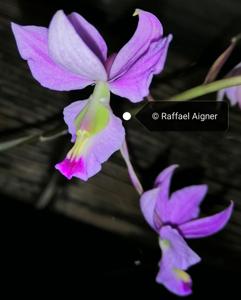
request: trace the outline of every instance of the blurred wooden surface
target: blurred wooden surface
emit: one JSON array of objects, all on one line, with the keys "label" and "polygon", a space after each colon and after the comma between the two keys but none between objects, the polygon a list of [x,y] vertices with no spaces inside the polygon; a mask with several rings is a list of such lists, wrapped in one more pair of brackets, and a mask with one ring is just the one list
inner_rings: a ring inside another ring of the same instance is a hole
[{"label": "blurred wooden surface", "polygon": [[[150,10],[158,15],[163,22],[166,33],[172,32],[174,37],[165,72],[154,80],[152,94],[157,98],[165,98],[194,85],[202,82],[210,64],[227,45],[230,38],[241,31],[241,2],[237,0],[225,1],[211,0],[195,1],[191,0],[181,1],[169,0],[157,1],[124,1],[118,8],[119,1],[111,1],[105,6],[98,4],[94,11],[95,1],[85,1],[73,2],[69,8],[69,1],[47,1],[35,2],[16,0],[0,1],[0,129],[1,135],[13,134],[20,129],[39,128],[40,124],[48,129],[64,123],[61,117],[63,107],[73,101],[84,98],[91,92],[90,88],[80,92],[64,93],[56,92],[43,88],[33,79],[25,62],[19,57],[10,27],[10,21],[46,26],[55,10],[66,7],[68,11],[76,10],[99,27],[110,45],[110,49],[114,50],[127,41],[134,31],[136,20],[130,18],[135,6]],[[15,199],[35,205],[47,199],[51,199],[48,208],[90,224],[134,238],[142,239],[144,243],[152,243],[155,237],[141,217],[137,194],[130,184],[125,166],[119,153],[115,153],[108,162],[104,164],[101,172],[86,183],[77,180],[67,181],[55,171],[54,164],[64,157],[69,145],[69,137],[64,137],[50,143],[31,143],[10,150],[0,155],[0,198]],[[220,256],[215,254],[218,247],[220,253],[230,261],[240,260],[241,240],[241,163],[240,155],[241,137],[241,111],[233,107],[230,111],[230,131],[224,135],[209,133],[196,134],[183,132],[153,133],[147,131],[134,119],[125,124],[132,158],[145,189],[151,188],[154,180],[159,171],[170,164],[177,163],[181,166],[174,178],[174,189],[190,184],[205,183],[209,184],[209,193],[203,205],[203,211],[208,214],[224,208],[232,198],[235,203],[235,210],[230,223],[224,231],[204,242],[203,253],[208,251],[204,248],[208,245],[209,255],[213,256],[212,263],[221,264]],[[118,115],[134,107],[128,101],[112,96],[112,105]],[[235,52],[227,68],[240,61],[240,47]],[[117,13],[112,15],[113,8]]]}]

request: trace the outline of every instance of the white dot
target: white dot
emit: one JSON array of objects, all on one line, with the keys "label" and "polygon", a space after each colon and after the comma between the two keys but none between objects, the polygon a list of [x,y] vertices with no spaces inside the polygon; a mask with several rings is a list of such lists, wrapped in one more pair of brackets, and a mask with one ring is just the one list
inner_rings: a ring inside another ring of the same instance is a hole
[{"label": "white dot", "polygon": [[134,264],[137,266],[141,265],[141,261],[140,260],[136,260],[135,259]]},{"label": "white dot", "polygon": [[131,114],[128,112],[124,112],[122,118],[123,116],[123,119],[127,121],[131,119]]}]

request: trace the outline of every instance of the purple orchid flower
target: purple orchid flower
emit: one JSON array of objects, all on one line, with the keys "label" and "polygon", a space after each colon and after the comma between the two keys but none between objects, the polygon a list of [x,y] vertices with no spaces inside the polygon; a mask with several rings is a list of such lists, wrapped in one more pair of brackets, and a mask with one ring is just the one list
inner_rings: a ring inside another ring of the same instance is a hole
[{"label": "purple orchid flower", "polygon": [[12,23],[13,30],[21,57],[27,61],[33,76],[43,86],[54,90],[65,91],[81,89],[89,85],[95,84],[94,94],[86,101],[76,101],[64,109],[64,119],[68,126],[74,145],[63,162],[55,167],[69,179],[73,176],[86,180],[101,170],[101,164],[105,161],[116,151],[120,149],[124,141],[125,132],[120,119],[114,116],[109,104],[110,98],[110,91],[119,96],[128,98],[132,102],[140,101],[149,94],[149,88],[153,75],[160,73],[164,67],[168,49],[172,36],[163,37],[163,28],[158,19],[151,13],[138,9],[133,14],[139,16],[139,22],[135,33],[129,41],[118,53],[107,56],[107,45],[98,31],[80,15],[74,12],[66,16],[62,10],[56,12],[48,28],[33,26],[22,26]]},{"label": "purple orchid flower", "polygon": [[[220,101],[222,101],[223,100],[225,95],[226,95],[230,102],[232,106],[238,104],[241,110],[241,87],[240,85],[238,86],[230,87],[219,91],[218,94],[217,100]],[[241,75],[241,63],[239,63],[239,64],[235,66],[235,68],[230,71],[227,75],[226,77],[230,77],[239,76]]]},{"label": "purple orchid flower", "polygon": [[197,219],[199,214],[199,206],[203,199],[207,191],[207,185],[199,185],[186,187],[175,192],[169,195],[170,182],[174,171],[177,166],[172,165],[160,173],[155,182],[155,188],[143,194],[140,201],[142,212],[148,224],[159,234],[159,242],[162,252],[162,258],[159,264],[160,268],[156,278],[157,282],[162,284],[170,291],[180,296],[190,295],[192,291],[191,287],[192,283],[191,277],[185,272],[189,267],[201,261],[201,259],[187,244],[183,238],[199,238],[211,235],[222,229],[228,221],[231,215],[233,208],[233,203],[231,202],[230,206],[221,212],[211,216]]}]

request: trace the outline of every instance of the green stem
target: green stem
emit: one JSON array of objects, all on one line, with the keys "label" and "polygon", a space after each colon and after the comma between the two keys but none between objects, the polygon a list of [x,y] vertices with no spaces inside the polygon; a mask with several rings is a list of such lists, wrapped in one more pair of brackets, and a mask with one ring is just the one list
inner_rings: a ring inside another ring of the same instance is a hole
[{"label": "green stem", "polygon": [[92,95],[93,100],[97,100],[104,99],[108,102],[110,98],[110,92],[109,88],[108,83],[101,81],[97,81]]},{"label": "green stem", "polygon": [[61,126],[61,129],[59,128],[52,130],[43,131],[39,133],[28,134],[28,133],[19,137],[12,138],[4,140],[0,140],[0,152],[6,151],[17,146],[28,143],[36,141],[37,142],[47,142],[58,138],[58,137],[66,135],[68,131],[65,128],[64,130]]},{"label": "green stem", "polygon": [[224,79],[223,79],[206,84],[200,85],[185,91],[170,98],[169,100],[184,101],[190,100],[210,93],[215,92],[222,89],[230,87],[235,86],[241,85],[241,76],[234,76],[236,77],[232,77]]},{"label": "green stem", "polygon": [[122,156],[126,164],[128,170],[129,176],[133,186],[136,190],[139,195],[142,195],[143,193],[143,188],[140,181],[139,181],[138,177],[130,160],[129,153],[127,145],[126,139],[125,139],[122,146],[120,150]]}]

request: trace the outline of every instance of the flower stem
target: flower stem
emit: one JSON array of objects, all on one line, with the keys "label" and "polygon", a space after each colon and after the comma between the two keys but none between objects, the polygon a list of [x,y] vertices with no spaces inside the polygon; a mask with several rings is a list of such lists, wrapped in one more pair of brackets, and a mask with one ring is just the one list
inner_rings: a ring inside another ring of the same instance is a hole
[{"label": "flower stem", "polygon": [[200,85],[185,91],[170,98],[169,100],[184,101],[190,100],[210,93],[215,92],[222,89],[230,87],[235,86],[241,85],[241,76],[234,76],[236,77],[232,77],[224,79],[223,79],[206,84]]},{"label": "flower stem", "polygon": [[125,162],[127,166],[129,175],[132,183],[134,187],[139,195],[142,195],[143,191],[143,188],[136,174],[132,164],[130,160],[129,153],[127,145],[126,140],[125,140],[120,150],[120,151]]},{"label": "flower stem", "polygon": [[63,129],[61,126],[61,128],[57,128],[53,130],[41,131],[43,132],[37,133],[29,133],[23,134],[19,137],[11,138],[4,140],[0,140],[0,152],[6,151],[17,146],[35,141],[40,142],[47,142],[58,138],[67,134],[67,129]]}]

